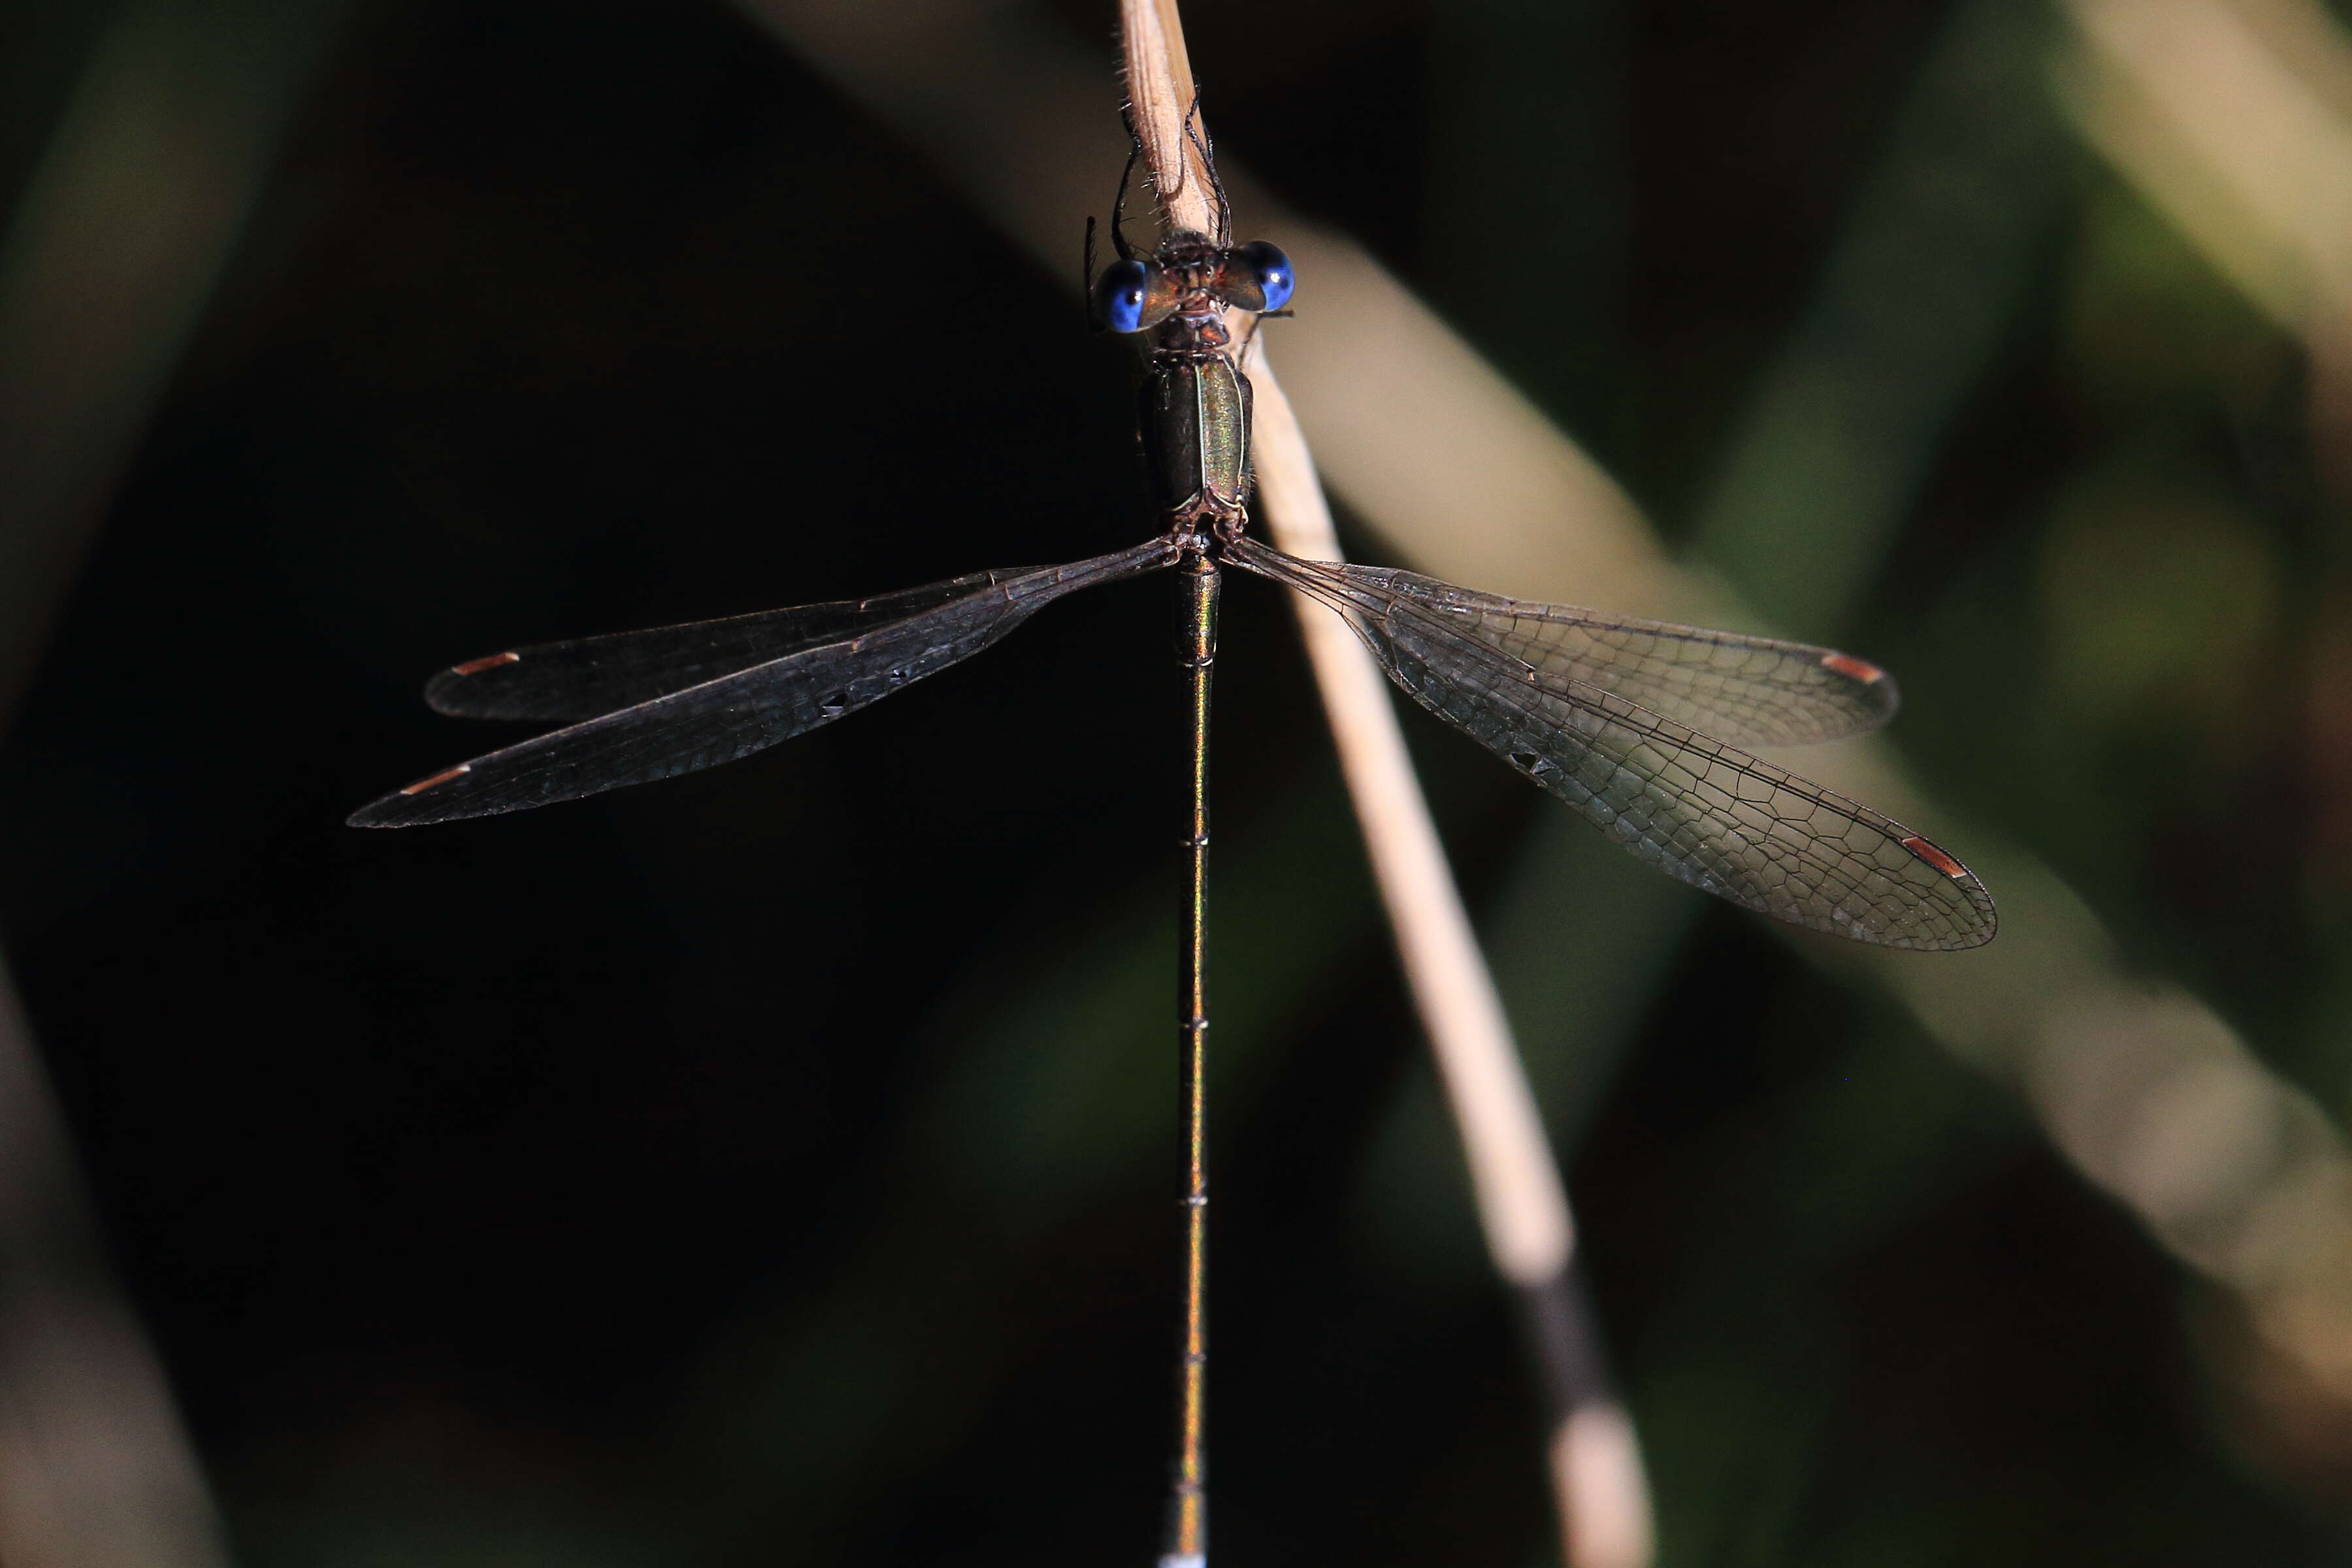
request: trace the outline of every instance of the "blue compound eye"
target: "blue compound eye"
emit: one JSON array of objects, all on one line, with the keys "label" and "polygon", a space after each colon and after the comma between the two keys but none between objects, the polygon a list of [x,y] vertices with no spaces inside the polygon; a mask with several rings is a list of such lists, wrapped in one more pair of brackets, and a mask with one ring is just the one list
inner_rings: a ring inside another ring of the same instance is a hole
[{"label": "blue compound eye", "polygon": [[1125,334],[1136,333],[1156,324],[1169,314],[1173,305],[1172,288],[1159,268],[1142,260],[1129,258],[1115,262],[1105,269],[1095,283],[1094,302],[1098,321],[1110,331]]},{"label": "blue compound eye", "polygon": [[1297,285],[1291,261],[1281,249],[1268,242],[1255,241],[1234,249],[1227,268],[1229,275],[1238,270],[1253,277],[1258,300],[1255,303],[1233,296],[1248,290],[1228,288],[1228,298],[1244,308],[1265,311],[1280,310],[1290,300]]}]

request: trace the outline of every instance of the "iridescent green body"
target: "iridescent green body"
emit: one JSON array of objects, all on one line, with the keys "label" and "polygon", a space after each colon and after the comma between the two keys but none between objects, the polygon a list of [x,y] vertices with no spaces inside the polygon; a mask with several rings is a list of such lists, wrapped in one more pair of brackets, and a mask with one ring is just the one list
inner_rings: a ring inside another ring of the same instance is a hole
[{"label": "iridescent green body", "polygon": [[1206,1122],[1208,1006],[1205,971],[1209,831],[1208,777],[1210,694],[1222,574],[1213,552],[1242,535],[1250,488],[1250,387],[1235,359],[1223,312],[1231,303],[1226,247],[1200,235],[1179,230],[1155,254],[1154,306],[1168,312],[1155,326],[1140,401],[1139,431],[1154,505],[1182,548],[1178,630],[1191,756],[1178,1010],[1181,1094],[1187,1126],[1182,1228],[1184,1306],[1179,1360],[1177,1448],[1161,1568],[1205,1568],[1207,1547],[1206,1439],[1208,1150]]},{"label": "iridescent green body", "polygon": [[1247,381],[1223,352],[1178,352],[1156,356],[1141,392],[1140,429],[1155,508],[1173,524],[1195,526],[1206,521],[1239,526],[1249,491],[1250,390]]},{"label": "iridescent green body", "polygon": [[1219,541],[1236,537],[1244,527],[1249,489],[1250,387],[1239,366],[1225,313],[1241,294],[1258,300],[1255,283],[1234,270],[1230,247],[1196,232],[1180,230],[1171,234],[1153,255],[1147,276],[1150,346],[1139,411],[1140,437],[1154,507],[1189,552],[1207,553]]}]

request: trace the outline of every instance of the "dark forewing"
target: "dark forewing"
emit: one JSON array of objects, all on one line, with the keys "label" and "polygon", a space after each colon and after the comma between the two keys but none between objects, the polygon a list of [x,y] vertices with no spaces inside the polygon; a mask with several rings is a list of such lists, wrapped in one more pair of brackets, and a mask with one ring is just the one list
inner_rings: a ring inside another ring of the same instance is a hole
[{"label": "dark forewing", "polygon": [[1720,740],[1748,747],[1820,742],[1875,728],[1892,717],[1900,700],[1894,680],[1875,666],[1834,650],[1811,645],[1662,623],[1475,592],[1409,572],[1345,563],[1301,562],[1303,567],[1388,599],[1404,598],[1429,609],[1463,635],[1559,683],[1569,680],[1618,697]]},{"label": "dark forewing", "polygon": [[1636,855],[1682,880],[1783,921],[1864,942],[1916,950],[1960,950],[1990,941],[1997,925],[1990,896],[1958,860],[1891,819],[1610,691],[1567,680],[1505,656],[1418,596],[1381,592],[1381,585],[1244,542],[1230,552],[1236,563],[1312,595],[1343,614],[1394,681],[1422,704],[1504,757],[1545,789],[1567,801]]},{"label": "dark forewing", "polygon": [[1173,545],[1159,538],[1133,549],[1071,564],[1016,574],[982,574],[965,595],[835,641],[824,642],[497,751],[388,795],[352,816],[353,826],[402,826],[524,809],[697,770],[740,757],[847,714],[988,647],[1044,605],[1072,591],[1157,569],[1172,560]]},{"label": "dark forewing", "polygon": [[815,647],[846,640],[863,631],[967,597],[979,591],[1032,574],[1035,568],[979,573],[863,600],[831,602],[712,620],[542,644],[467,661],[433,676],[425,691],[428,706],[452,716],[502,720],[566,721],[593,718]]}]

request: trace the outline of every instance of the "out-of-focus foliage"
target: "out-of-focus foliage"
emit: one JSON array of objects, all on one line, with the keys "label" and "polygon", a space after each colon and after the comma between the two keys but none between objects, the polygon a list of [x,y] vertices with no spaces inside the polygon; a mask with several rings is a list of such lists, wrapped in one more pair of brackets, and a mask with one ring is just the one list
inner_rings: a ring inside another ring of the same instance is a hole
[{"label": "out-of-focus foliage", "polygon": [[[696,4],[379,1],[345,24],[115,497],[0,758],[0,921],[134,1296],[160,1342],[247,1563],[1088,1563],[1149,1549],[1162,1479],[1174,1281],[1172,1007],[1176,703],[1164,584],[1074,597],[974,664],[744,765],[580,805],[415,834],[349,833],[350,807],[477,744],[415,699],[432,668],[517,642],[838,596],[1112,548],[1146,527],[1124,348],[1088,339],[1067,288],[995,240],[920,163],[735,13]],[[1897,671],[1907,760],[1969,824],[2004,833],[2068,877],[2145,973],[2199,994],[2334,1117],[2352,1107],[2352,666],[2342,473],[2306,350],[2073,131],[2053,100],[2065,21],[2023,0],[1197,4],[1187,10],[1219,140],[1300,207],[1361,237],[1604,459],[1669,531],[1769,614]],[[1670,1564],[2334,1563],[2352,1505],[2352,1414],[2314,1391],[2051,1152],[2010,1094],[1945,1057],[1887,1004],[1612,850],[1468,747],[1408,718],[1573,1177],[1596,1292],[1646,1447]],[[1248,1561],[1539,1563],[1549,1547],[1532,1405],[1279,602],[1238,584],[1227,612],[1218,713],[1215,1488],[1220,1552]],[[97,42],[89,7],[30,0],[0,23],[0,178],[19,196]],[[1064,0],[1042,22],[1099,42],[1108,14]],[[239,9],[242,26],[314,26],[292,2]]]}]

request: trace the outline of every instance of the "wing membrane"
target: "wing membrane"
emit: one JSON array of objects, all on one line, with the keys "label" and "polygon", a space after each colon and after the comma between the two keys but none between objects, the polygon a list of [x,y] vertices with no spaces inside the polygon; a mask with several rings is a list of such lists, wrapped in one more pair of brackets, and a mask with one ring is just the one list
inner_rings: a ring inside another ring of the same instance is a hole
[{"label": "wing membrane", "polygon": [[985,649],[1045,605],[1075,590],[1156,570],[1173,559],[1174,546],[1157,538],[1135,548],[1076,563],[1013,574],[981,574],[965,594],[837,640],[818,643],[492,752],[383,796],[351,816],[353,826],[404,826],[534,807],[705,768],[742,756],[832,721]]},{"label": "wing membrane", "polygon": [[1229,551],[1237,564],[1306,593],[1341,613],[1394,681],[1424,707],[1466,732],[1584,815],[1634,854],[1677,879],[1769,916],[1816,931],[1897,948],[1951,951],[1989,942],[1997,924],[1990,896],[1958,860],[1889,818],[1615,693],[1506,656],[1444,611],[1363,576],[1295,559],[1245,541]]},{"label": "wing membrane", "polygon": [[686,624],[548,643],[467,661],[433,676],[425,691],[428,706],[451,716],[501,720],[569,721],[593,718],[818,646],[846,640],[862,632],[1032,574],[1034,568],[987,571],[861,600],[833,602]]},{"label": "wing membrane", "polygon": [[1301,562],[1301,565],[1389,598],[1406,598],[1440,616],[1457,631],[1557,683],[1570,681],[1629,701],[1717,739],[1748,747],[1815,742],[1876,728],[1893,717],[1900,700],[1892,677],[1867,662],[1822,647],[1622,616],[1479,593],[1412,573],[1342,563]]}]

